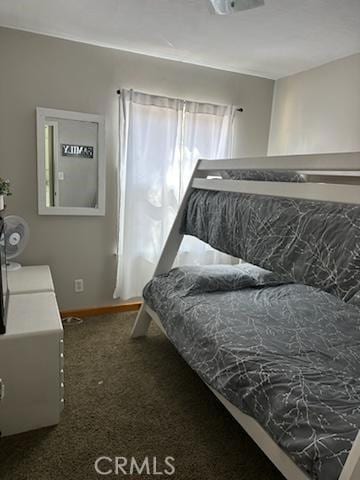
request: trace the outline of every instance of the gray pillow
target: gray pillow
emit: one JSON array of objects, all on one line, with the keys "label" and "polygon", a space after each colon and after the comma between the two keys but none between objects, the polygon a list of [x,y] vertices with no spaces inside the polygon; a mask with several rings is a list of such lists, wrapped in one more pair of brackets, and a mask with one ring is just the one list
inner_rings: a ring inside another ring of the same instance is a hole
[{"label": "gray pillow", "polygon": [[289,171],[257,170],[246,170],[242,171],[236,170],[228,170],[223,172],[223,178],[229,179],[259,181],[282,182],[303,183],[306,181],[305,176],[295,171]]},{"label": "gray pillow", "polygon": [[292,282],[288,277],[282,276],[254,265],[246,263],[235,265],[218,265],[196,266],[186,266],[173,269],[168,275],[173,276],[174,285],[183,296],[192,295],[217,291],[230,291],[253,287],[274,286]]}]

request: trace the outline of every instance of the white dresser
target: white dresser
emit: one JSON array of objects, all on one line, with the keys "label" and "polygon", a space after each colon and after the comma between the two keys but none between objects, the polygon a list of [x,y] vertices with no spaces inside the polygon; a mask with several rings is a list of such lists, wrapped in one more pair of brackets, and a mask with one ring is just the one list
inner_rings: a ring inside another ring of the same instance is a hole
[{"label": "white dresser", "polygon": [[8,273],[8,280],[10,292],[6,334],[0,336],[0,376],[3,387],[2,398],[0,402],[0,429],[2,436],[10,435],[55,424],[59,422],[64,403],[64,373],[63,330],[55,295],[49,266],[35,266],[33,267],[23,267],[17,271]]}]

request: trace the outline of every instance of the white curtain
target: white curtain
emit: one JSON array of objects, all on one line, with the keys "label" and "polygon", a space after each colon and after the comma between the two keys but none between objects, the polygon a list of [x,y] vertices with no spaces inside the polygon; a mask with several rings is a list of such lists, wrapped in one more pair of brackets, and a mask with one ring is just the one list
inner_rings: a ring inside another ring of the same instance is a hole
[{"label": "white curtain", "polygon": [[[127,299],[140,296],[143,288],[152,275],[195,164],[199,158],[227,158],[231,157],[232,139],[232,126],[235,109],[231,106],[221,106],[191,102],[146,94],[122,89],[120,97],[120,125],[118,247],[117,256],[118,260],[116,286],[114,294],[115,298]],[[221,254],[196,238],[185,237],[176,264],[185,264],[232,263],[231,257]]]}]

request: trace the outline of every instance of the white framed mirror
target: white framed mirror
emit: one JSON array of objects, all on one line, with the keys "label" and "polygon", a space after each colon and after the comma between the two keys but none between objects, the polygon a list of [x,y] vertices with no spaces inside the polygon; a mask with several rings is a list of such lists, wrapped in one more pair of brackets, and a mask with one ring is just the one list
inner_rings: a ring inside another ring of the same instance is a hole
[{"label": "white framed mirror", "polygon": [[38,177],[38,214],[43,215],[105,215],[105,116],[92,114],[37,107],[36,111],[37,123],[37,155]]}]

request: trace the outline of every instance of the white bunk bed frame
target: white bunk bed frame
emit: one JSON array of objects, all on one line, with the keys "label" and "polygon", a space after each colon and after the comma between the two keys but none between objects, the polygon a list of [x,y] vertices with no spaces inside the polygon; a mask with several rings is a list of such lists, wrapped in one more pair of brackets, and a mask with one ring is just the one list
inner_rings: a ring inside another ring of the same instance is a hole
[{"label": "white bunk bed frame", "polygon": [[[360,204],[360,152],[357,153],[322,154],[214,160],[198,160],[176,217],[161,254],[154,276],[169,271],[172,267],[184,235],[179,232],[190,193],[195,189],[245,193],[283,197],[356,204]],[[288,480],[310,480],[309,476],[295,464],[293,460],[283,451],[255,419],[243,413],[222,395],[211,387],[207,385],[215,395],[284,476]],[[307,175],[309,183],[274,182],[233,180],[220,178],[222,170],[283,170],[301,172]],[[360,480],[360,475],[360,431],[359,431],[338,480]],[[152,319],[166,335],[158,315],[144,302],[136,318],[131,335],[134,339],[145,335]]]}]

